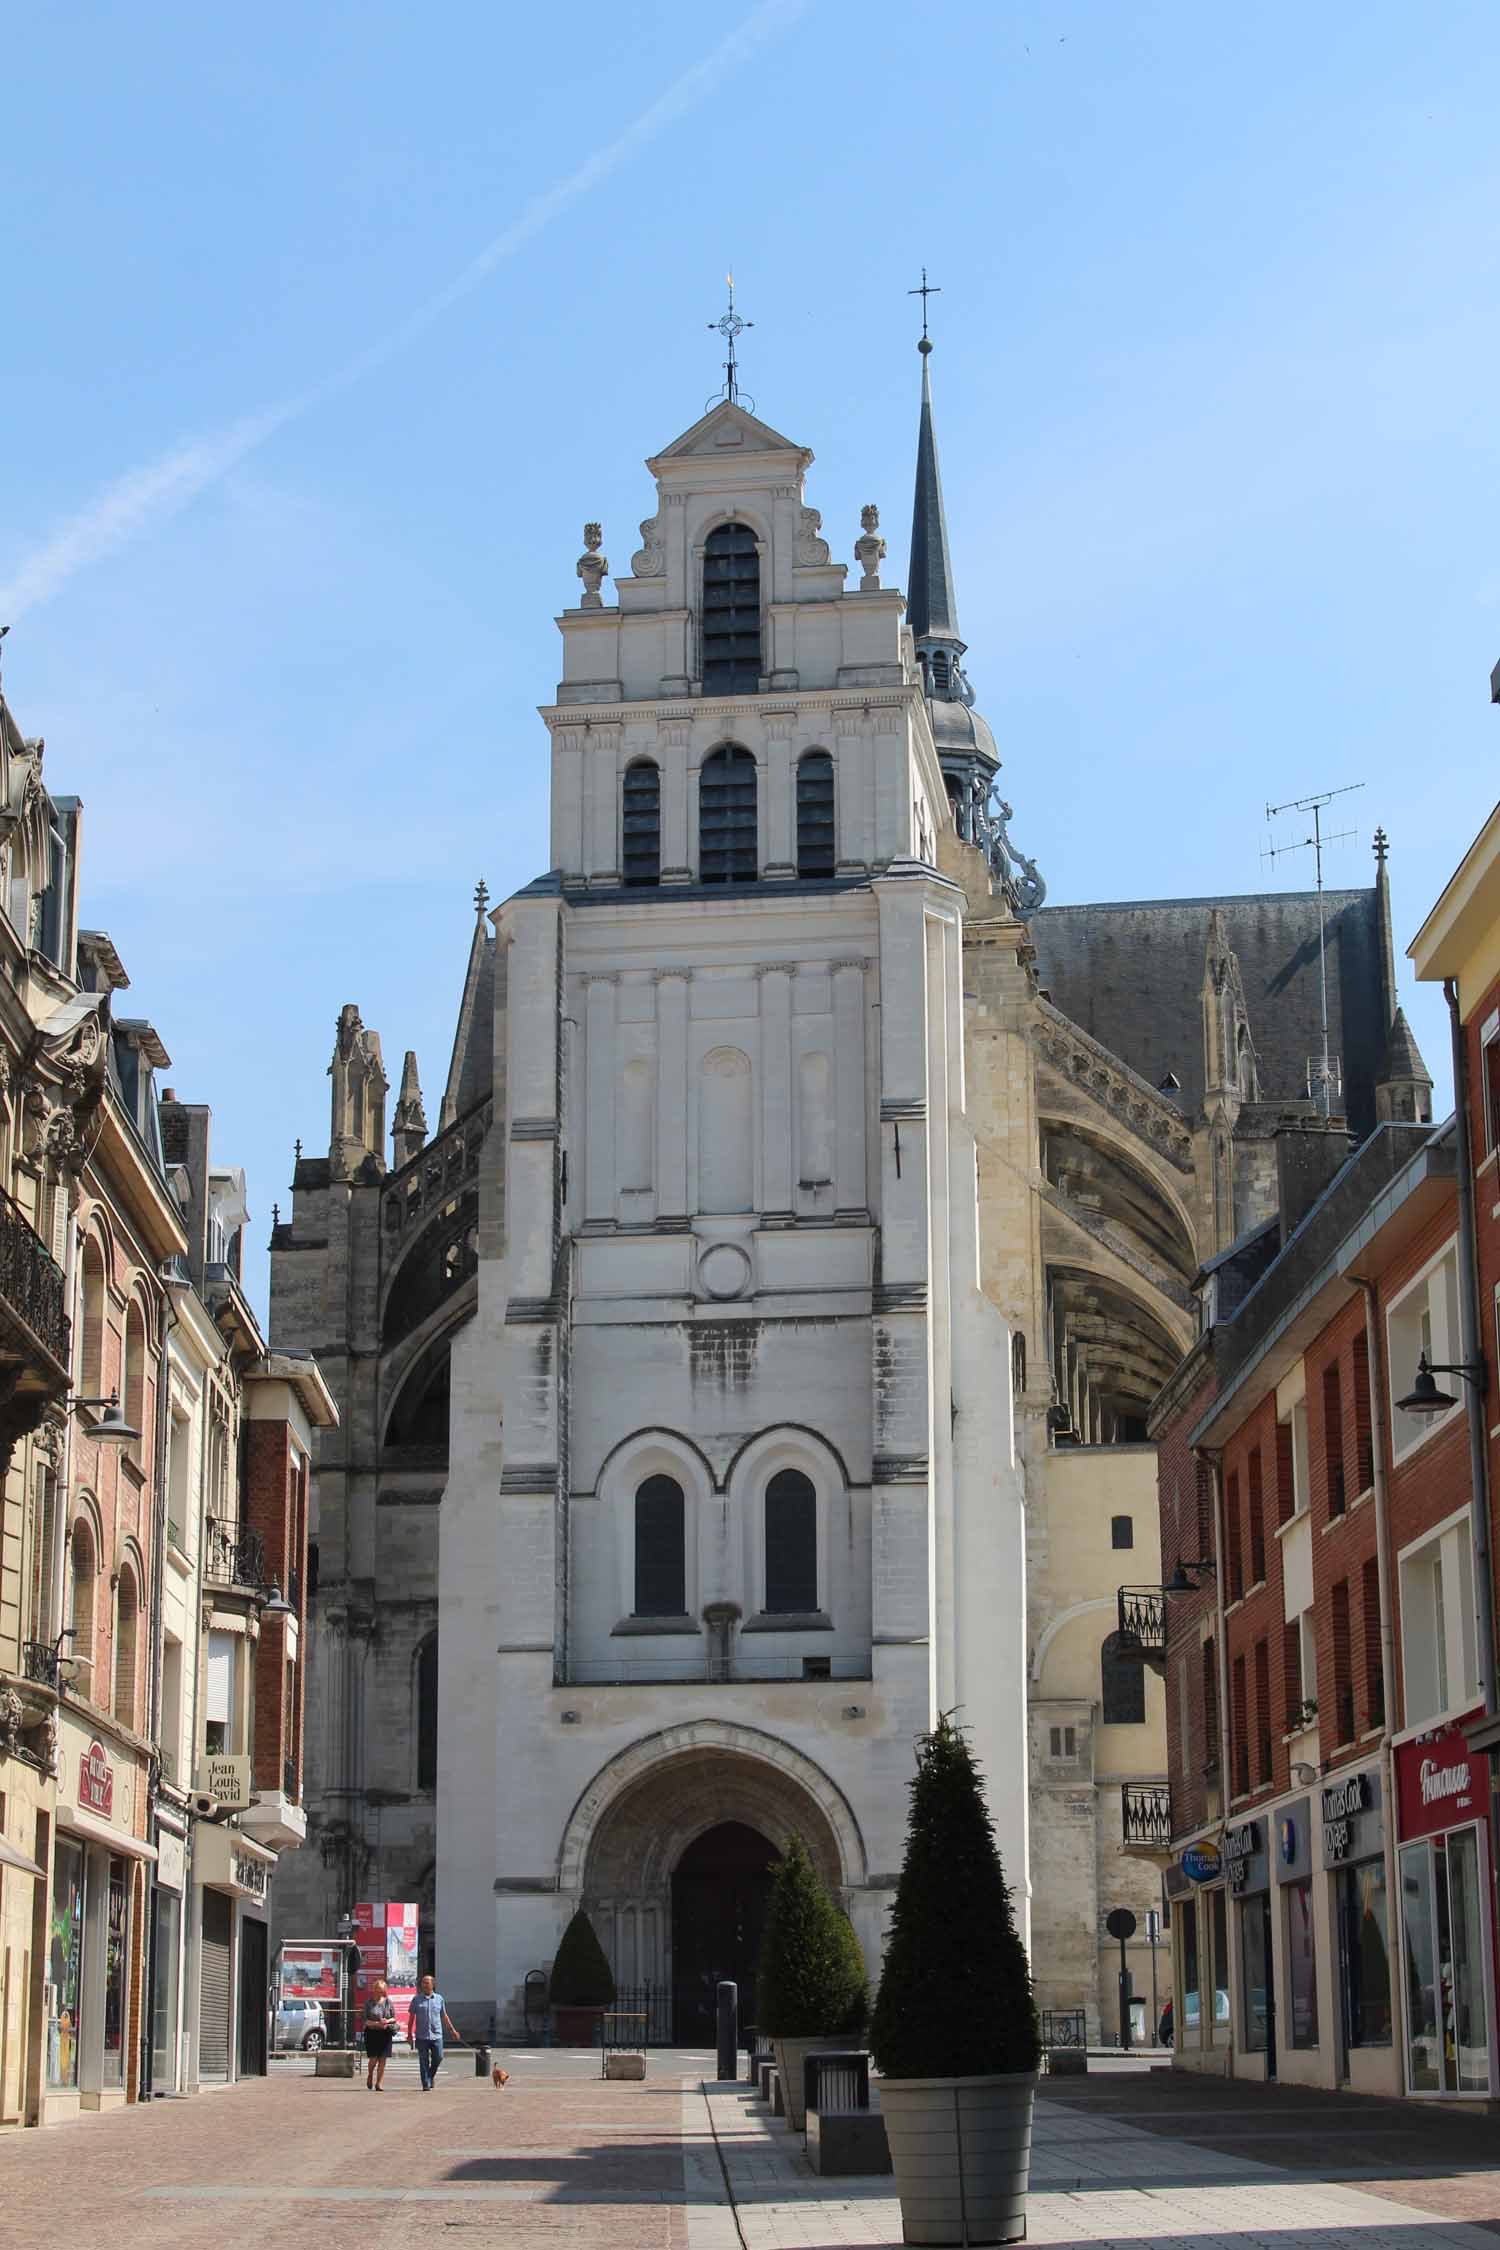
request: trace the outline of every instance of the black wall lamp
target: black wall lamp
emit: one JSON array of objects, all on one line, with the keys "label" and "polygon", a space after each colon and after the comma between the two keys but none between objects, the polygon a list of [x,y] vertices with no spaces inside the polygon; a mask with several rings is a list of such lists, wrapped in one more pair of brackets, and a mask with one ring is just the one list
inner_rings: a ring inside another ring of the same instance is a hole
[{"label": "black wall lamp", "polygon": [[1481,1359],[1475,1362],[1431,1364],[1424,1350],[1419,1357],[1417,1372],[1411,1392],[1397,1402],[1398,1410],[1417,1417],[1429,1417],[1445,1413],[1457,1404],[1457,1400],[1439,1388],[1434,1378],[1438,1374],[1456,1375],[1473,1384],[1482,1392],[1485,1386],[1485,1362]]},{"label": "black wall lamp", "polygon": [[97,1442],[137,1442],[141,1432],[128,1421],[120,1405],[118,1390],[113,1390],[107,1398],[73,1397],[70,1405],[75,1409],[85,1408],[98,1413],[100,1417],[87,1433]]},{"label": "black wall lamp", "polygon": [[1205,1572],[1216,1576],[1216,1566],[1212,1560],[1179,1558],[1171,1578],[1162,1589],[1166,1595],[1181,1595],[1201,1590],[1188,1574],[1192,1572]]}]

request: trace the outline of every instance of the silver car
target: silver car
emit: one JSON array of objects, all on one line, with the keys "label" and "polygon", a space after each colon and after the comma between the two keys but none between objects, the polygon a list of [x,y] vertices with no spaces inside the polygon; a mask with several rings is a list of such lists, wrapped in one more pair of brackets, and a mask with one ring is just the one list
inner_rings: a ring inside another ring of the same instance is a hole
[{"label": "silver car", "polygon": [[316,1999],[303,1997],[283,1997],[275,2011],[274,2050],[315,2052],[326,2044],[327,2030],[322,2003]]}]

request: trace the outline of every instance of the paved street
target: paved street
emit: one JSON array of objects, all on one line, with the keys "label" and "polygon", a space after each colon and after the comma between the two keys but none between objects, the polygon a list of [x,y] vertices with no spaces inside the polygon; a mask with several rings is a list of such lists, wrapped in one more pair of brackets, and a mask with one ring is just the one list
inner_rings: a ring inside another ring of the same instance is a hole
[{"label": "paved street", "polygon": [[[467,2056],[451,2056],[433,2096],[420,2096],[413,2064],[399,2057],[379,2098],[352,2082],[314,2079],[301,2061],[279,2067],[267,2082],[0,2140],[0,2244],[28,2250],[67,2235],[88,2245],[149,2245],[151,2250],[285,2250],[429,2247],[454,2229],[498,2238],[511,2250],[871,2250],[900,2242],[899,2212],[889,2180],[818,2181],[799,2143],[741,2089],[706,2085],[707,2055],[653,2054],[646,2085],[601,2085],[591,2055],[512,2055],[513,2084],[501,2094],[474,2077]],[[1164,2245],[1166,2250],[1493,2250],[1500,2227],[1500,2136],[1492,2119],[1416,2114],[1400,2106],[1232,2087],[1119,2068],[1048,2089],[1039,2105],[1029,2240],[1045,2244]]]}]

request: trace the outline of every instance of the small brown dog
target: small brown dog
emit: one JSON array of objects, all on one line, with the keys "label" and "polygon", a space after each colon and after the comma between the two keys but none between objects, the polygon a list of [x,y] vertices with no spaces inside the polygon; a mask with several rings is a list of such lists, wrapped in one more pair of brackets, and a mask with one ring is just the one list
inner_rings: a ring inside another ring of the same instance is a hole
[{"label": "small brown dog", "polygon": [[492,2072],[492,2083],[497,2090],[508,2084],[510,2075],[502,2066],[494,2065]]}]

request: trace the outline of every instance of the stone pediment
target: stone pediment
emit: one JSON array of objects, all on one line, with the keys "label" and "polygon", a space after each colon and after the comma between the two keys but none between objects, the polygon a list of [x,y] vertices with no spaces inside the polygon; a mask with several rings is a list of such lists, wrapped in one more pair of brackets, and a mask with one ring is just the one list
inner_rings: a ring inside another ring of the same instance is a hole
[{"label": "stone pediment", "polygon": [[740,459],[753,455],[794,457],[803,471],[813,462],[813,452],[782,435],[735,403],[720,401],[662,452],[645,464],[653,476],[660,476],[669,465],[707,460]]}]

